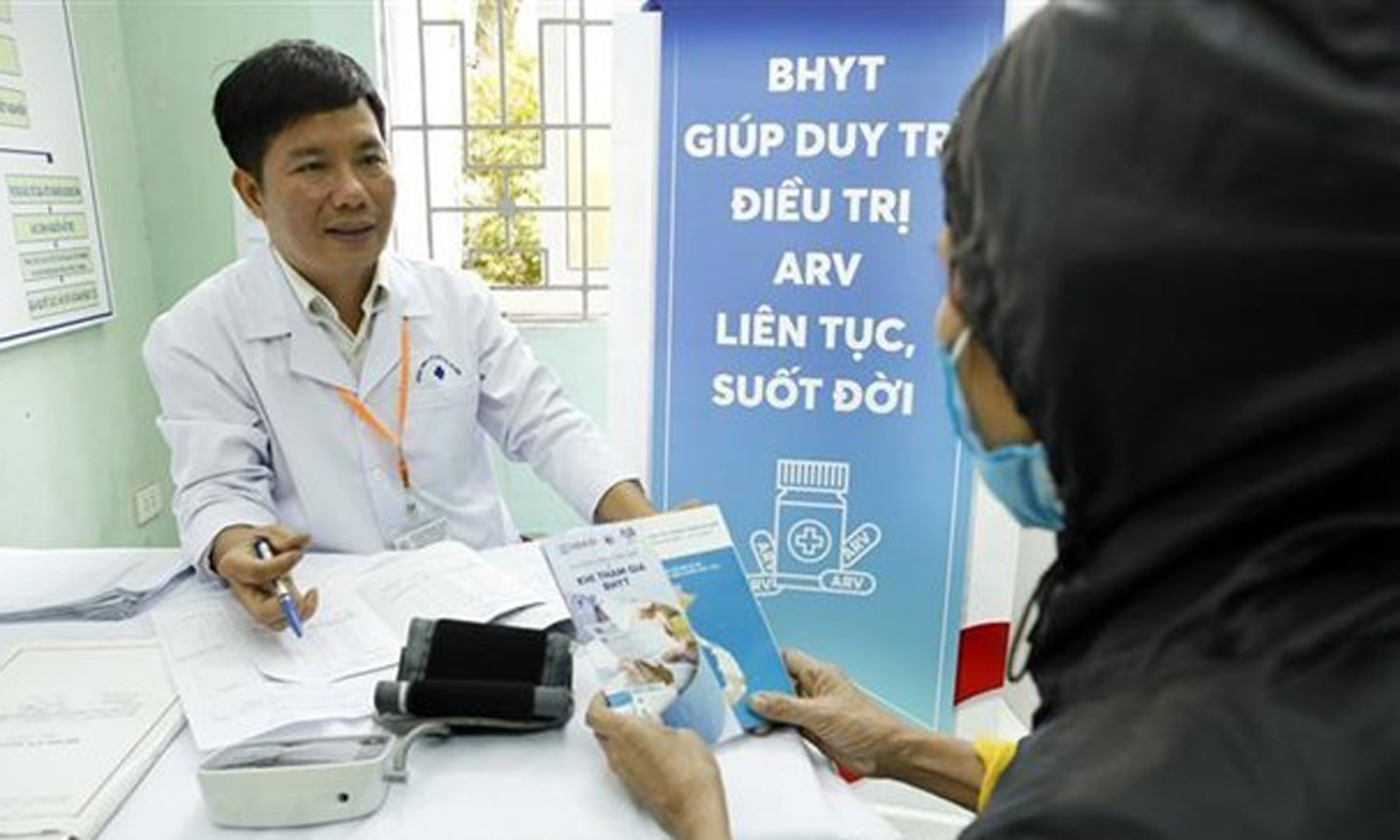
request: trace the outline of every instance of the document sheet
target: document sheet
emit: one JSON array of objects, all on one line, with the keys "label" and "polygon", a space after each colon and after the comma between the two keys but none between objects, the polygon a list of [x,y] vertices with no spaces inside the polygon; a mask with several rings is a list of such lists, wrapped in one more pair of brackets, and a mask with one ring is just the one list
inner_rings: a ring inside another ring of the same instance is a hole
[{"label": "document sheet", "polygon": [[413,552],[392,552],[374,556],[308,555],[292,574],[300,590],[320,589],[320,610],[306,624],[304,638],[287,631],[275,632],[256,624],[227,592],[207,588],[160,606],[152,617],[199,749],[215,749],[293,723],[366,716],[373,712],[373,686],[378,680],[389,678],[412,616],[445,617],[485,622],[540,606],[543,598],[466,547],[456,543],[441,543]]}]

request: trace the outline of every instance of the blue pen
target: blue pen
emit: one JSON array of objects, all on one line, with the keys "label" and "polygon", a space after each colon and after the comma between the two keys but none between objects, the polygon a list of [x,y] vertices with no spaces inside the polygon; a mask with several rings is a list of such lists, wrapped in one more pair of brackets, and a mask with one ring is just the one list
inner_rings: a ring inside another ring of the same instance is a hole
[{"label": "blue pen", "polygon": [[[303,637],[303,623],[286,577],[277,578],[275,585],[278,599],[283,614],[288,624],[298,637]],[[255,542],[255,549],[260,560],[265,562],[274,558],[275,554],[269,541],[263,537],[256,537]]]}]

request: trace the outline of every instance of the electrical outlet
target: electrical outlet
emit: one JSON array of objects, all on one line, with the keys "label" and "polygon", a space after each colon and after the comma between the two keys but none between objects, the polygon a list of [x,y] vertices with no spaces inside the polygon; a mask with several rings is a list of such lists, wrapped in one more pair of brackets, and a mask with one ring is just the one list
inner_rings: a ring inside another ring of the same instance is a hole
[{"label": "electrical outlet", "polygon": [[135,518],[138,527],[144,526],[160,515],[163,509],[163,502],[161,486],[158,482],[151,482],[140,486],[135,491],[133,495]]}]

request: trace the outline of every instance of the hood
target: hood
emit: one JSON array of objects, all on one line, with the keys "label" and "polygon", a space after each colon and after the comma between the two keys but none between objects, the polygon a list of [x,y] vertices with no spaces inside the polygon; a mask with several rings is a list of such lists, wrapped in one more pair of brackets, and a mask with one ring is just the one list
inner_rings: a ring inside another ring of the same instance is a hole
[{"label": "hood", "polygon": [[1400,134],[1400,5],[1380,0],[1213,2],[1054,3],[1026,23],[995,55],[967,93],[943,155],[947,213],[969,324],[997,361],[1019,406],[1044,443],[1067,509],[1057,560],[1042,587],[1030,662],[1043,693],[1053,694],[1079,670],[1098,683],[1135,678],[1156,662],[1260,655],[1342,636],[1400,615]]}]

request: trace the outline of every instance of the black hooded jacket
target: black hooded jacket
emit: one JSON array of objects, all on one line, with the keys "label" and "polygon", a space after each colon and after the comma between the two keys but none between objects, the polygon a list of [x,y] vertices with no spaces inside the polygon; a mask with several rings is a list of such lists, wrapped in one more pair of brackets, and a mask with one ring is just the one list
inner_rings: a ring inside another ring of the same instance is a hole
[{"label": "black hooded jacket", "polygon": [[[1249,725],[1275,736],[1289,768],[1290,719],[1316,693],[1336,692],[1307,741],[1365,739],[1383,712],[1400,731],[1400,3],[1397,0],[1059,2],[1029,20],[991,60],[964,100],[945,152],[948,221],[973,334],[991,350],[1020,408],[1044,443],[1066,508],[1057,558],[1040,589],[1029,664],[1045,702],[992,810],[1061,802],[1053,774],[1036,775],[1048,761],[1068,778],[1103,757],[1083,722],[1108,714],[1162,728],[1119,733],[1119,750],[1162,750],[1162,774],[1141,780],[1169,794],[1188,764],[1250,764]],[[1167,758],[1188,737],[1162,729],[1193,721],[1210,733],[1211,715],[1185,709],[1236,706],[1246,734],[1238,751]],[[1400,818],[1400,736],[1371,742],[1384,762],[1353,778]],[[1301,801],[1334,805],[1311,782],[1342,768],[1304,767]],[[1095,836],[1184,836],[1166,822]],[[1085,836],[1053,833],[1035,821],[1003,836]],[[1166,708],[1175,690],[1196,686],[1185,707]],[[1297,746],[1297,762],[1329,762]]]}]

